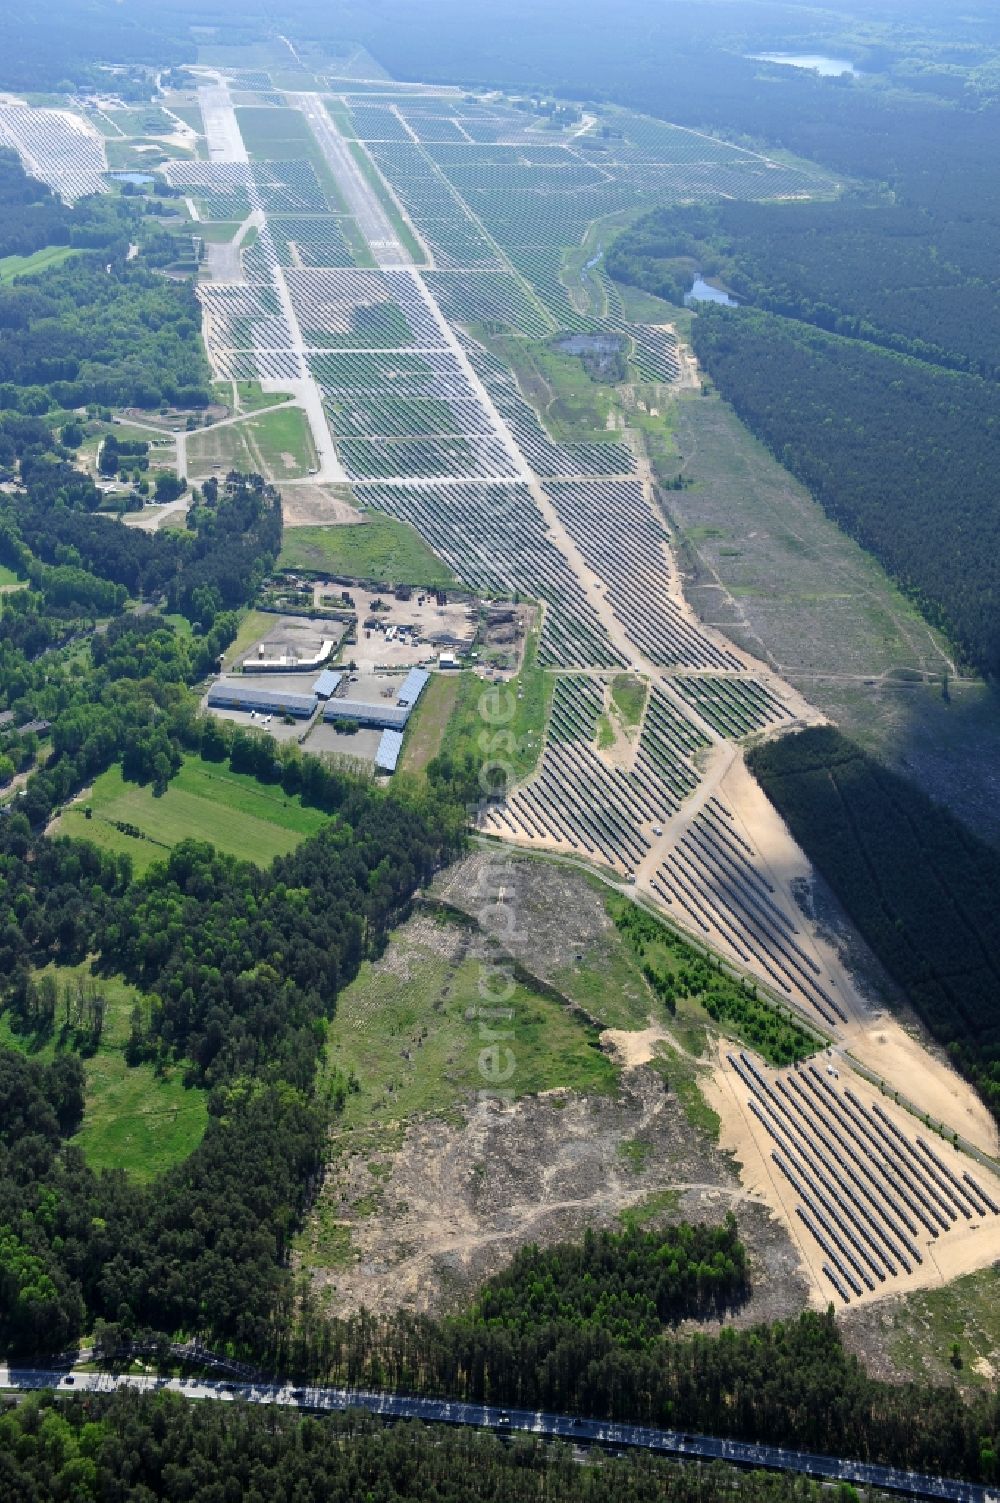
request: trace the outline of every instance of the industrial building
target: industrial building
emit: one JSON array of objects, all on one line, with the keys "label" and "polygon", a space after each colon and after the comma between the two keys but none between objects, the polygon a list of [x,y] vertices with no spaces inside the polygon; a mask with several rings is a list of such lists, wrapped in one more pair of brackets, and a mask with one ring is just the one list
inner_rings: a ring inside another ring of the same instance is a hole
[{"label": "industrial building", "polygon": [[314,693],[301,693],[280,689],[268,689],[236,680],[219,679],[209,691],[207,702],[209,708],[294,716],[305,719],[311,718],[318,702]]},{"label": "industrial building", "polygon": [[354,721],[359,726],[403,731],[410,713],[410,708],[396,704],[374,703],[344,698],[330,700],[325,707],[323,717],[325,721]]},{"label": "industrial building", "polygon": [[429,680],[430,676],[428,672],[419,668],[414,668],[408,674],[397,694],[397,705],[412,709],[415,705]]},{"label": "industrial building", "polygon": [[318,677],[313,684],[312,691],[317,698],[324,701],[329,700],[336,691],[343,677],[343,673],[332,669],[325,669]]},{"label": "industrial building", "polygon": [[383,731],[375,757],[376,770],[391,773],[395,771],[402,748],[404,736],[402,731],[388,729]]}]

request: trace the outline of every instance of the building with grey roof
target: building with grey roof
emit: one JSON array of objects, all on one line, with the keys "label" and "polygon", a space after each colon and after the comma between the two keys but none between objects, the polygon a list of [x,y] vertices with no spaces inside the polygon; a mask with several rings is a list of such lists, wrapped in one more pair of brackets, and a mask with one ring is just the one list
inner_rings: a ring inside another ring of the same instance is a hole
[{"label": "building with grey roof", "polygon": [[377,770],[391,773],[395,771],[402,748],[403,742],[403,731],[385,729],[382,734],[375,757],[375,765]]},{"label": "building with grey roof", "polygon": [[410,707],[396,704],[374,703],[343,698],[329,700],[324,708],[323,717],[326,722],[350,720],[361,726],[400,730],[404,728],[410,713]]},{"label": "building with grey roof", "polygon": [[328,700],[336,691],[343,677],[343,673],[332,669],[325,669],[317,678],[312,687],[312,693],[319,699]]},{"label": "building with grey roof", "polygon": [[249,712],[253,711],[266,714],[286,714],[301,718],[309,718],[314,713],[317,703],[315,695],[280,689],[270,689],[240,681],[221,679],[210,689],[207,700],[208,707]]},{"label": "building with grey roof", "polygon": [[415,705],[429,680],[430,676],[427,671],[419,668],[412,668],[397,693],[397,704],[411,708]]}]

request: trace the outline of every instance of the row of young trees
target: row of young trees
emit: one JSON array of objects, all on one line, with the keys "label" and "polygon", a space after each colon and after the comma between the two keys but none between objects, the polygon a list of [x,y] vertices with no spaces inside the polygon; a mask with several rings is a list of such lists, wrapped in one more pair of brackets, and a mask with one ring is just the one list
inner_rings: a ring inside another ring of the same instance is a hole
[{"label": "row of young trees", "polygon": [[817,1040],[790,1014],[784,1014],[758,993],[755,985],[742,979],[736,980],[725,973],[720,962],[699,951],[686,940],[636,904],[622,900],[612,906],[613,920],[633,951],[656,997],[673,1014],[678,997],[695,996],[713,1019],[736,1034],[774,1065],[785,1065],[804,1058],[815,1050]]}]

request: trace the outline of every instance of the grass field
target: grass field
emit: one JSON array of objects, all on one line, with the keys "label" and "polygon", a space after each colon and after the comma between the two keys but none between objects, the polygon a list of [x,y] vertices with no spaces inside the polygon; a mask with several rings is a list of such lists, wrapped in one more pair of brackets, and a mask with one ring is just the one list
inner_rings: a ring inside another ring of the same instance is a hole
[{"label": "grass field", "polygon": [[[264,866],[276,856],[288,853],[326,822],[324,814],[302,806],[299,796],[289,797],[278,787],[264,786],[250,776],[231,772],[227,767],[189,757],[162,797],[155,798],[150,788],[124,782],[117,766],[99,776],[87,797],[61,814],[56,832],[91,841],[103,849],[130,854],[136,872],[141,874],[184,838],[210,841],[218,850]],[[116,821],[137,827],[145,838],[136,838],[117,829]],[[84,815],[85,804],[93,810],[90,820]]]},{"label": "grass field", "polygon": [[240,227],[241,221],[210,221],[200,220],[192,232],[198,234],[202,240],[208,243],[228,244],[233,239]]},{"label": "grass field", "polygon": [[641,679],[627,674],[619,674],[613,680],[611,686],[611,698],[624,725],[629,728],[637,727],[641,722],[645,708],[647,695],[647,686]]},{"label": "grass field", "polygon": [[547,340],[531,341],[511,336],[487,336],[477,329],[478,336],[513,372],[524,397],[533,407],[556,442],[587,442],[620,441],[618,429],[608,427],[608,417],[618,410],[613,388],[591,379],[579,357],[558,352]]},{"label": "grass field", "polygon": [[[244,413],[251,413],[261,409],[292,400],[291,393],[265,393],[258,381],[235,382],[236,394],[240,411]],[[229,407],[233,401],[233,383],[229,381],[218,381],[213,384],[214,400]]]},{"label": "grass field", "polygon": [[651,324],[674,323],[680,310],[668,302],[638,288],[622,283],[615,283],[621,298],[626,318],[632,322]]},{"label": "grass field", "polygon": [[[481,701],[485,693],[495,694],[473,673],[461,673],[453,711],[441,737],[439,750],[460,764],[469,755],[478,766],[488,759],[481,737],[505,733],[500,757],[510,768],[514,781],[521,781],[535,769],[542,747],[554,690],[554,678],[537,665],[537,632],[533,632],[526,643],[524,662],[520,674],[498,690],[503,699],[498,709],[500,714],[511,710],[510,718],[496,723],[484,717]],[[428,711],[422,703],[418,703],[411,736],[417,736]]]},{"label": "grass field", "polygon": [[170,102],[169,107],[172,113],[176,115],[199,134],[204,135],[204,122],[200,104],[194,101],[187,103],[179,104]]},{"label": "grass field", "polygon": [[428,547],[410,525],[379,513],[368,513],[363,523],[329,527],[317,526],[294,527],[285,529],[279,562],[282,567],[317,573],[330,573],[387,584],[406,584],[444,589],[457,583],[456,578]]},{"label": "grass field", "polygon": [[1000,1268],[995,1266],[956,1280],[944,1287],[919,1291],[856,1312],[844,1322],[846,1344],[864,1355],[873,1349],[882,1348],[892,1366],[891,1379],[947,1384],[957,1383],[965,1388],[995,1389],[995,1369],[1000,1351]]},{"label": "grass field", "polygon": [[[187,1156],[198,1145],[208,1120],[204,1092],[183,1086],[184,1065],[175,1063],[158,1076],[151,1064],[128,1066],[123,1051],[129,1035],[132,1009],[144,1003],[140,993],[119,977],[96,978],[106,1006],[103,1031],[96,1052],[84,1056],[85,1108],[81,1129],[72,1141],[81,1148],[92,1170],[121,1168],[137,1180],[147,1181]],[[46,972],[54,977],[60,994],[54,1032],[43,1037],[12,1032],[9,1013],[0,1014],[0,1043],[44,1060],[51,1059],[60,1048],[72,1047],[69,1031],[64,1028],[64,986],[92,980],[89,963],[73,967],[47,967]]]},{"label": "grass field", "polygon": [[268,631],[274,625],[274,616],[268,613],[252,610],[245,613],[241,621],[236,637],[224,653],[224,666],[228,669],[234,666]]},{"label": "grass field", "polygon": [[[475,1015],[483,1005],[479,988],[485,960],[464,930],[451,923],[421,916],[397,931],[385,956],[377,963],[366,962],[356,980],[341,993],[327,1039],[326,1069],[329,1076],[354,1077],[360,1089],[348,1092],[339,1122],[342,1129],[387,1128],[417,1114],[447,1115],[488,1083],[481,1070],[481,1051],[495,1041],[484,1036]],[[504,1056],[503,1068],[514,1065],[504,1085],[519,1097],[562,1086],[589,1093],[614,1091],[617,1077],[613,1065],[597,1046],[596,1032],[559,1002],[518,984],[508,1003],[512,1016],[502,1024],[512,1059]]]},{"label": "grass field", "polygon": [[262,473],[268,480],[279,481],[284,478],[301,478],[317,465],[317,456],[306,414],[300,407],[287,406],[248,417],[243,421],[198,430],[189,435],[187,447],[189,473],[194,476],[207,475],[215,469]]},{"label": "grass field", "polygon": [[400,764],[400,771],[419,774],[440,751],[446,727],[456,707],[464,676],[458,673],[439,673],[432,676],[419,701],[417,709],[408,722]]},{"label": "grass field", "polygon": [[10,284],[17,277],[23,275],[36,274],[60,265],[79,252],[68,246],[46,246],[28,256],[12,256],[0,258],[0,284]]},{"label": "grass field", "polygon": [[14,570],[5,565],[0,564],[0,593],[23,587],[25,581],[19,580],[17,575]]}]

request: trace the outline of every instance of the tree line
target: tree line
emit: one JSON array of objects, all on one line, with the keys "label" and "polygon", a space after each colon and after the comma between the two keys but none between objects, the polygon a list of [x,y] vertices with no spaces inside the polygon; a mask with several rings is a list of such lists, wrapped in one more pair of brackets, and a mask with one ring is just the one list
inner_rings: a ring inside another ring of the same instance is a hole
[{"label": "tree line", "polygon": [[692,335],[696,355],[738,415],[850,535],[869,548],[936,625],[946,628],[974,665],[991,674],[1000,670],[1000,624],[994,604],[1000,593],[1000,513],[993,479],[1000,456],[1000,387],[977,377],[951,372],[758,310],[712,307],[698,314]]},{"label": "tree line", "polygon": [[[408,1423],[393,1427],[357,1412],[345,1416],[309,1417],[237,1403],[196,1405],[171,1392],[150,1396],[122,1391],[109,1398],[75,1397],[57,1404],[52,1396],[32,1397],[0,1418],[0,1492],[23,1503],[150,1503],[156,1499],[186,1499],[193,1503],[310,1503],[351,1503],[376,1498],[386,1503],[578,1503],[733,1503],[818,1503],[825,1494],[817,1483],[763,1472],[745,1473],[718,1466],[682,1467],[641,1454],[595,1458],[582,1466],[569,1448],[521,1436],[504,1439],[480,1432]],[[841,1488],[839,1503],[856,1503],[856,1493]]]}]

